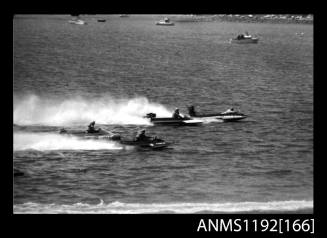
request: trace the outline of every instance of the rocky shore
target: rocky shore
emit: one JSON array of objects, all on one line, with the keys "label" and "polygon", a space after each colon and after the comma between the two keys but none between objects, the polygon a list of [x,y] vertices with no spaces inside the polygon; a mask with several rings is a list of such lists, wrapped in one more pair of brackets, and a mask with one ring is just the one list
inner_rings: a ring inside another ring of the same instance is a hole
[{"label": "rocky shore", "polygon": [[225,15],[227,14],[213,15],[197,15],[183,15],[171,17],[171,20],[178,22],[208,22],[212,21],[233,22],[238,22],[261,23],[280,23],[278,24],[284,23],[291,24],[289,23],[304,24],[313,24],[313,15],[309,14],[300,15],[286,14],[282,15],[266,14],[250,14],[246,15],[236,14],[231,14]]}]

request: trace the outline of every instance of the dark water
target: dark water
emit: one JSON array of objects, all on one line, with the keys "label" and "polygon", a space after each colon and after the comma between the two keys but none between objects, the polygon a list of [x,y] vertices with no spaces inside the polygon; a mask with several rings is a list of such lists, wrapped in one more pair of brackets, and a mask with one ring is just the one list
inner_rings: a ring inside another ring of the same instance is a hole
[{"label": "dark water", "polygon": [[[185,23],[178,22],[172,27],[161,27],[154,24],[162,16],[134,15],[123,19],[115,15],[82,17],[89,23],[85,25],[69,24],[70,16],[18,16],[13,20],[14,32],[14,142],[13,165],[26,173],[21,177],[14,177],[14,213],[32,212],[41,213],[73,212],[102,213],[192,212],[293,211],[313,208],[313,25],[234,23],[211,22]],[[83,129],[93,119],[100,127],[119,133],[124,137],[131,138],[139,128],[147,127],[147,134],[155,135],[173,143],[169,149],[160,151],[149,151],[127,148],[113,142],[85,141],[57,135],[60,127]],[[221,112],[232,106],[250,116],[243,121],[232,123],[211,122],[197,127],[154,127],[142,117],[145,113],[152,112],[168,117],[175,107],[179,107],[182,113],[186,113],[186,105],[194,104],[200,112]],[[250,45],[229,44],[229,39],[245,31],[260,37],[259,43]],[[108,19],[103,23],[96,22],[98,17]],[[302,36],[295,34],[303,32]]]}]

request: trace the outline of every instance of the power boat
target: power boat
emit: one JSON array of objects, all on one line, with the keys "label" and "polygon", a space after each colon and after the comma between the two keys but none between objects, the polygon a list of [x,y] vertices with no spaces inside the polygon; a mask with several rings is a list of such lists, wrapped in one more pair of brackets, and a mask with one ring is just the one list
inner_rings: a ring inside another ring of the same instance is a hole
[{"label": "power boat", "polygon": [[244,114],[234,110],[233,108],[229,109],[224,112],[219,113],[203,114],[199,114],[195,112],[194,107],[195,106],[192,106],[188,107],[188,109],[190,118],[203,120],[210,119],[218,119],[223,121],[224,122],[232,122],[241,120],[246,118],[248,116]]},{"label": "power boat", "polygon": [[246,32],[245,34],[241,34],[236,37],[237,38],[230,39],[230,43],[245,44],[258,43],[259,39],[255,37],[253,37]]},{"label": "power boat", "polygon": [[164,19],[157,22],[156,21],[156,25],[170,26],[174,26],[174,23],[169,20],[171,19],[167,18],[164,18]]},{"label": "power boat", "polygon": [[194,119],[191,118],[186,116],[183,116],[180,118],[167,117],[157,118],[155,113],[149,113],[144,117],[149,118],[150,118],[150,122],[151,122],[156,125],[164,125],[183,126],[196,126],[202,124],[203,122],[202,120]]},{"label": "power boat", "polygon": [[61,134],[65,135],[69,135],[78,137],[82,137],[84,139],[96,139],[115,140],[120,140],[121,138],[119,134],[116,134],[108,131],[104,129],[99,128],[94,130],[95,131],[81,130],[67,130],[63,128],[58,132]]},{"label": "power boat", "polygon": [[135,146],[139,148],[154,149],[161,149],[166,148],[171,144],[169,143],[168,143],[163,140],[156,137],[149,137],[145,140],[140,140],[142,141],[134,140],[120,140],[120,142],[122,145],[131,146]]},{"label": "power boat", "polygon": [[98,19],[97,22],[106,22],[106,19]]}]

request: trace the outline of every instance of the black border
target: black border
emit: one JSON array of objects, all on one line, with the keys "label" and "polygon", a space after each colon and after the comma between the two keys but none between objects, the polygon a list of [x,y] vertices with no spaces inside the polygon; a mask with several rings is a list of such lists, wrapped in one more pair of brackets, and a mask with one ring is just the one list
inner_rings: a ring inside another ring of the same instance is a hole
[{"label": "black border", "polygon": [[[289,219],[298,218],[302,219],[315,218],[315,237],[319,237],[322,232],[323,221],[321,216],[324,199],[319,199],[323,193],[318,189],[324,188],[324,180],[317,175],[323,174],[321,163],[323,158],[320,148],[323,143],[322,135],[323,119],[319,110],[324,109],[321,97],[324,89],[322,81],[326,80],[319,74],[318,56],[321,48],[318,39],[321,33],[318,29],[323,30],[324,26],[322,22],[323,15],[317,13],[316,9],[309,8],[308,3],[298,2],[285,7],[285,4],[271,6],[266,2],[262,2],[257,5],[253,1],[249,6],[247,3],[239,6],[233,1],[228,7],[225,2],[217,2],[213,5],[204,3],[188,2],[179,5],[174,2],[169,2],[164,6],[154,1],[149,4],[136,1],[132,3],[123,1],[113,4],[106,2],[104,11],[103,4],[99,5],[90,2],[62,4],[55,2],[43,4],[26,1],[16,5],[7,18],[6,30],[3,35],[8,43],[13,45],[12,32],[12,20],[14,14],[25,14],[29,13],[38,14],[68,14],[77,12],[83,14],[118,14],[122,13],[137,14],[149,13],[153,14],[168,13],[173,14],[216,13],[254,13],[307,13],[314,14],[314,144],[314,215],[292,214],[215,214],[204,215],[200,214],[182,215],[184,214],[172,215],[162,214],[144,215],[140,214],[134,215],[21,215],[13,214],[13,179],[11,170],[12,166],[12,133],[8,131],[8,137],[3,138],[9,144],[4,147],[9,150],[3,155],[4,169],[7,173],[5,181],[10,181],[9,186],[2,190],[7,196],[7,220],[12,224],[11,232],[18,235],[38,235],[42,236],[53,235],[85,235],[95,237],[100,236],[120,236],[127,233],[131,235],[144,234],[154,236],[180,233],[181,235],[197,234],[196,228],[200,219],[240,218],[245,219],[267,219],[271,218],[282,219]],[[13,58],[12,49],[6,46],[5,66],[9,74],[3,78],[4,85],[2,94],[3,100],[8,106],[5,111],[7,123],[3,122],[2,125],[10,125],[13,120],[13,103],[7,98],[11,97],[9,88],[13,89],[12,80],[12,61],[7,60]],[[260,237],[275,236],[279,234],[263,233],[247,233],[251,236]],[[246,233],[222,233],[213,232],[207,233],[216,236],[229,235],[242,235]],[[305,233],[303,237],[311,237]],[[259,8],[264,6],[264,10]]]}]

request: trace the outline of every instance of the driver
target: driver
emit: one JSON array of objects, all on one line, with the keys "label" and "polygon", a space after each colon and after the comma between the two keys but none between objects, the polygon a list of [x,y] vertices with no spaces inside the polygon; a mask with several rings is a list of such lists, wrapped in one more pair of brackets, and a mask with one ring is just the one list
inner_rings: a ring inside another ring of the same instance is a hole
[{"label": "driver", "polygon": [[173,118],[177,119],[184,118],[180,115],[179,111],[179,110],[180,109],[176,108],[172,116]]},{"label": "driver", "polygon": [[94,127],[95,125],[95,121],[94,121],[89,124],[87,132],[90,133],[96,132]]},{"label": "driver", "polygon": [[140,130],[136,136],[136,141],[142,141],[148,139],[149,137],[145,135],[145,129],[141,129],[143,130]]}]

